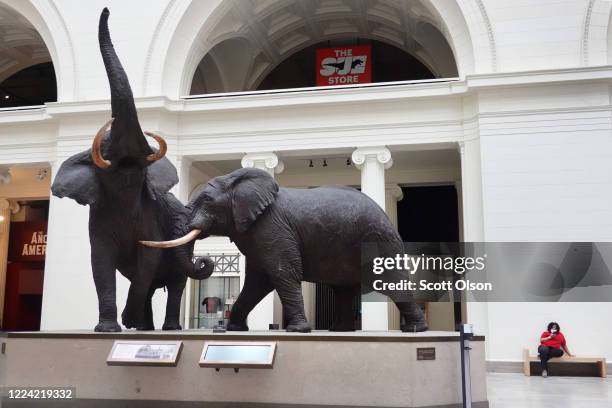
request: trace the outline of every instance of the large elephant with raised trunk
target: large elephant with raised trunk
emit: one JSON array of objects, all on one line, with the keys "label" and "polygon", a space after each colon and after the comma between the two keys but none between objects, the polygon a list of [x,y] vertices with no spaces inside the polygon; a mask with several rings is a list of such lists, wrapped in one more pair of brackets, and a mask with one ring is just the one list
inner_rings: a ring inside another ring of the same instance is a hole
[{"label": "large elephant with raised trunk", "polygon": [[[209,258],[199,258],[193,263],[193,244],[174,248],[168,251],[143,247],[137,242],[144,239],[170,240],[185,235],[189,212],[168,190],[178,182],[176,169],[165,156],[166,143],[161,136],[141,130],[133,97],[127,76],[116,54],[111,41],[107,23],[109,12],[104,8],[99,21],[99,43],[111,90],[112,119],[99,130],[92,143],[92,148],[68,158],[61,166],[51,188],[55,196],[72,198],[80,204],[90,206],[89,227],[91,250],[91,263],[99,304],[99,322],[95,327],[95,331],[109,332],[122,331],[117,322],[116,295],[116,269],[131,282],[122,320],[125,327],[143,330],[154,330],[151,299],[156,289],[167,286],[168,292],[164,330],[181,329],[179,321],[181,299],[187,277],[202,279],[209,277],[215,267]],[[158,150],[152,149],[145,138],[145,134],[156,140],[160,146]]]},{"label": "large elephant with raised trunk", "polygon": [[[214,178],[194,194],[187,207],[192,211],[189,220],[190,235],[175,241],[171,245],[185,245],[197,234],[198,240],[213,235],[228,236],[246,257],[246,270],[244,287],[234,305],[228,326],[228,330],[248,330],[246,320],[250,311],[272,290],[276,290],[281,299],[287,331],[307,332],[311,329],[305,317],[301,286],[301,281],[320,282],[332,286],[335,295],[334,320],[331,331],[354,331],[353,298],[363,286],[361,248],[363,243],[372,242],[381,243],[398,252],[404,251],[402,240],[384,211],[369,197],[353,188],[328,186],[310,189],[279,188],[274,178],[264,171],[256,169],[239,169],[229,174]],[[427,327],[422,311],[411,298],[399,299],[395,293],[382,292],[393,299],[401,313],[401,327],[403,331],[425,331]],[[145,245],[168,247],[168,242],[144,242]]]}]

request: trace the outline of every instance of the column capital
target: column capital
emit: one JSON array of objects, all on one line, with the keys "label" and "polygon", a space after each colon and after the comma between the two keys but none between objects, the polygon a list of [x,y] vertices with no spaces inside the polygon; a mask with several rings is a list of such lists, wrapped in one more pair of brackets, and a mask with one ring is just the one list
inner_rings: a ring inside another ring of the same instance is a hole
[{"label": "column capital", "polygon": [[397,201],[401,201],[404,197],[403,192],[401,188],[398,184],[392,183],[390,183],[385,185],[385,189],[386,193],[388,196],[393,198]]},{"label": "column capital", "polygon": [[271,152],[264,152],[260,153],[248,153],[244,155],[241,161],[241,166],[244,168],[257,168],[268,171],[269,173],[280,174],[284,169],[284,164],[275,153]]},{"label": "column capital", "polygon": [[6,198],[0,197],[0,211],[10,210],[12,212],[11,213],[15,214],[19,211],[20,207],[20,206],[16,201],[12,201]]},{"label": "column capital", "polygon": [[358,169],[362,168],[366,161],[371,160],[376,160],[379,164],[383,165],[385,169],[389,169],[393,164],[393,162],[390,150],[384,146],[378,146],[376,147],[368,147],[358,148],[352,153],[351,157],[352,161]]}]

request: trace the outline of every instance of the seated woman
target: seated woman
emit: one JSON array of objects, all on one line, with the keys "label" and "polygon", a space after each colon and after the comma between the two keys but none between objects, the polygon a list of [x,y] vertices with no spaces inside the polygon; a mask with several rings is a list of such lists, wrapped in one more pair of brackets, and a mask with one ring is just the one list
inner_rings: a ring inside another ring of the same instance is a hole
[{"label": "seated woman", "polygon": [[548,377],[548,361],[554,357],[561,357],[565,351],[569,357],[574,357],[570,352],[567,346],[565,337],[561,332],[559,324],[555,322],[550,322],[547,327],[547,331],[543,332],[540,339],[540,345],[538,349],[542,367],[542,377]]}]

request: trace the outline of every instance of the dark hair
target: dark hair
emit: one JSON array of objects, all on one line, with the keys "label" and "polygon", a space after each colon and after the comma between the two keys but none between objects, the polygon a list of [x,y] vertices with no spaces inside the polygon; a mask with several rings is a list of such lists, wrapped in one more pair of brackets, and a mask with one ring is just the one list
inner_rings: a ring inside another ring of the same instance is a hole
[{"label": "dark hair", "polygon": [[554,325],[555,327],[556,325],[558,333],[559,332],[561,332],[561,330],[560,325],[556,322],[550,322],[547,327],[547,331],[550,332]]}]

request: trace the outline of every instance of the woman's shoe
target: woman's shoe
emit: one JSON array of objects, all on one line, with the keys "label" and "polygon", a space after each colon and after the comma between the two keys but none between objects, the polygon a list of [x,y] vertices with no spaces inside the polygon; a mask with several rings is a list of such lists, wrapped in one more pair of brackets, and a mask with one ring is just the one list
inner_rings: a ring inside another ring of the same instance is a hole
[{"label": "woman's shoe", "polygon": [[548,373],[547,370],[543,370],[542,373],[542,377],[546,378],[548,377]]}]

